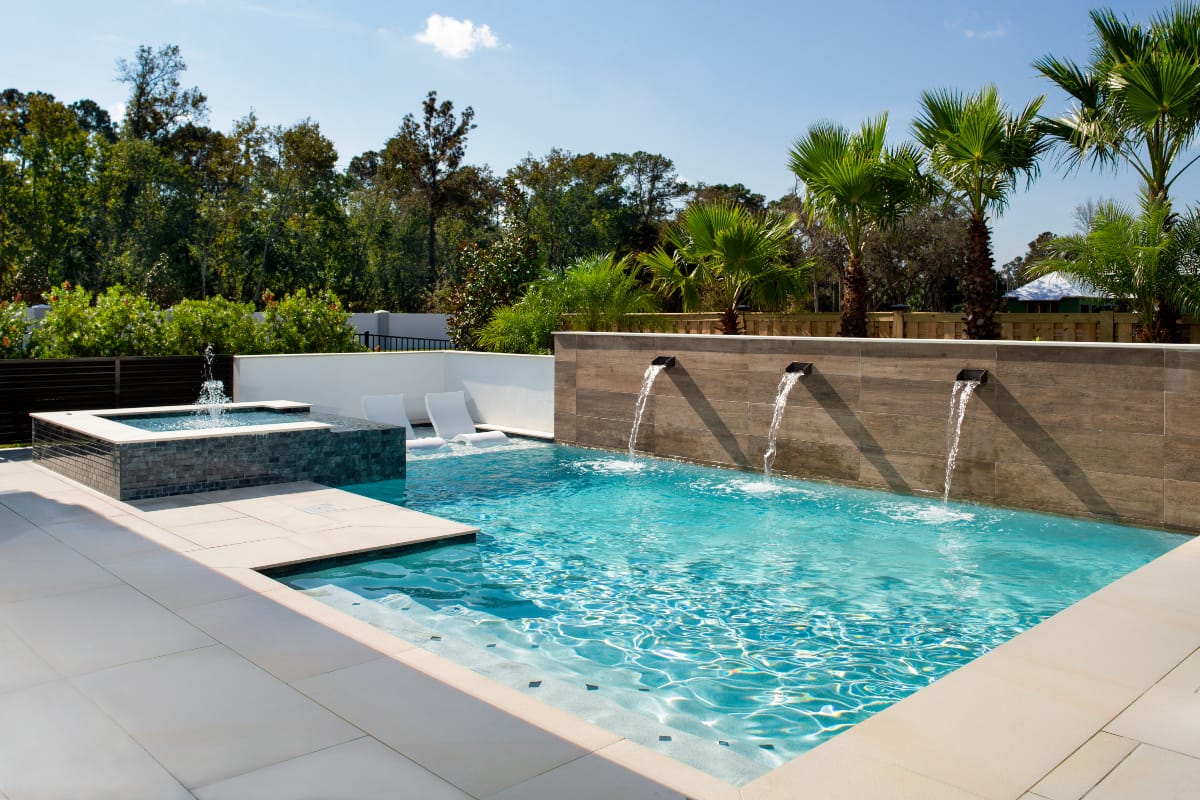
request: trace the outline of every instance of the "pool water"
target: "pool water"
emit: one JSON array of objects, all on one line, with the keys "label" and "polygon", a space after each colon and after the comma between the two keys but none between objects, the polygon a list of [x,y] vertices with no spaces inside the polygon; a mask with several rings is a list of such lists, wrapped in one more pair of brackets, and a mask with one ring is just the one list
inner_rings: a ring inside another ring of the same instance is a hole
[{"label": "pool water", "polygon": [[200,430],[293,422],[308,419],[306,414],[268,409],[238,409],[226,410],[215,419],[205,408],[198,407],[196,411],[154,414],[120,415],[107,418],[113,421],[143,430],[157,432]]},{"label": "pool water", "polygon": [[482,528],[475,541],[420,548],[389,557],[318,566],[280,580],[505,683],[734,783],[744,783],[841,732],[1185,541],[1183,535],[782,479],[766,484],[757,476],[653,459],[639,459],[549,444],[467,458],[410,459],[407,479],[343,488]]}]

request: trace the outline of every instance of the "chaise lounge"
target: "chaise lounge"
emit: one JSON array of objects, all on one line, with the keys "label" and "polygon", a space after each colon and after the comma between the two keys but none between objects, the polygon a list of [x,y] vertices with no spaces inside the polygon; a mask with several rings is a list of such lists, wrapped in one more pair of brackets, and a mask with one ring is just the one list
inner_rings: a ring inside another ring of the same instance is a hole
[{"label": "chaise lounge", "polygon": [[508,438],[502,431],[476,431],[476,426],[467,409],[464,392],[459,391],[426,394],[425,401],[427,412],[438,436],[447,440],[478,447],[493,446],[510,443]]},{"label": "chaise lounge", "polygon": [[417,438],[405,410],[403,394],[362,396],[361,401],[364,417],[369,420],[402,426],[406,429],[406,450],[418,452],[429,452],[449,447],[447,441],[439,436]]}]

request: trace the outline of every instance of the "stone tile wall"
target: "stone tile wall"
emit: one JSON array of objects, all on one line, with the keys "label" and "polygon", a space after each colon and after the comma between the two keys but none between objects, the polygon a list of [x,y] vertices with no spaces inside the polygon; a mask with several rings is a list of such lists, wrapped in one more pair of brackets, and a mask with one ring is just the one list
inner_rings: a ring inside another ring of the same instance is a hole
[{"label": "stone tile wall", "polygon": [[715,465],[760,470],[777,384],[788,362],[812,361],[815,369],[792,390],[779,436],[776,472],[800,477],[830,480],[912,494],[942,493],[950,390],[961,368],[987,368],[990,377],[969,402],[952,489],[954,498],[1200,532],[1200,346],[1065,345],[1034,343],[603,334],[561,334],[556,337],[556,439],[561,442],[620,450],[627,444],[635,401],[645,369],[655,355],[675,355],[678,364],[658,377],[648,403],[638,440],[639,451]]},{"label": "stone tile wall", "polygon": [[305,480],[332,485],[343,485],[404,477],[406,471],[405,428],[360,420],[313,414],[307,418],[333,423],[333,429],[301,430],[113,445],[40,420],[34,420],[33,459],[42,465],[119,500],[134,500],[178,494]]}]

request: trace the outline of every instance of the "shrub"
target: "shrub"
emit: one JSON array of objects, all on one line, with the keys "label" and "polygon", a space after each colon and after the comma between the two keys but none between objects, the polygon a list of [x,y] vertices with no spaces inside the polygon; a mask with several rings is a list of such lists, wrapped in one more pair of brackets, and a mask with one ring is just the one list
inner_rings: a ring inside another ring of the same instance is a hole
[{"label": "shrub", "polygon": [[483,349],[493,352],[532,354],[550,354],[553,348],[553,332],[562,328],[562,315],[559,304],[534,284],[526,293],[525,297],[518,303],[496,309],[490,321],[476,336],[478,343]]},{"label": "shrub", "polygon": [[33,330],[30,340],[30,349],[38,358],[65,358],[100,355],[94,351],[96,346],[91,330],[91,313],[92,293],[81,287],[72,288],[67,281],[52,290],[45,296],[50,308],[49,312]]},{"label": "shrub", "polygon": [[456,348],[469,350],[478,344],[477,337],[497,309],[517,301],[524,286],[538,276],[537,253],[536,242],[516,229],[510,229],[496,242],[487,247],[470,244],[463,250],[462,261],[466,269],[466,276],[463,282],[452,290],[449,302],[450,309],[447,322],[450,337]]},{"label": "shrub", "polygon": [[136,294],[121,286],[113,286],[97,297],[91,312],[91,333],[95,346],[94,355],[109,356],[151,356],[164,354],[163,329],[163,311],[144,294]]},{"label": "shrub", "polygon": [[157,355],[163,353],[162,330],[162,311],[143,295],[135,294],[120,286],[112,287],[93,301],[93,294],[82,287],[72,287],[65,281],[61,287],[52,290],[47,297],[50,310],[31,335],[30,348],[37,357],[48,358]]},{"label": "shrub", "polygon": [[323,291],[310,295],[303,288],[277,301],[269,291],[264,293],[265,311],[265,351],[272,353],[350,352],[362,350],[354,331],[348,326],[349,316],[334,293]]},{"label": "shrub", "polygon": [[26,335],[29,327],[26,316],[26,304],[19,301],[0,301],[0,358],[22,358],[26,356]]},{"label": "shrub", "polygon": [[164,325],[163,339],[165,351],[170,354],[195,355],[203,353],[207,345],[212,344],[216,352],[243,355],[264,352],[263,330],[254,316],[254,306],[250,303],[238,303],[218,296],[205,300],[182,300],[172,308],[169,319]]}]

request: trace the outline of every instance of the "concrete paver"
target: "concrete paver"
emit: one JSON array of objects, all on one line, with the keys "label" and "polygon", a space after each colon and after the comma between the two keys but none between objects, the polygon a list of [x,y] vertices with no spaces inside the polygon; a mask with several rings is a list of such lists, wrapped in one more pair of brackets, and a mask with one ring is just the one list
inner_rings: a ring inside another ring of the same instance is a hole
[{"label": "concrete paver", "polygon": [[1120,797],[1192,797],[1200,783],[1200,542],[1189,543],[841,736],[739,789],[506,687],[281,586],[253,569],[463,533],[465,527],[315,484],[298,483],[124,504],[111,500],[7,454],[0,462],[0,728],[0,800],[51,797],[189,798],[286,797],[390,797],[400,784],[429,798],[623,797],[770,800],[793,797],[1098,800]]}]

